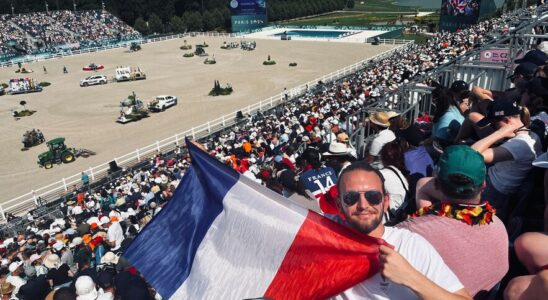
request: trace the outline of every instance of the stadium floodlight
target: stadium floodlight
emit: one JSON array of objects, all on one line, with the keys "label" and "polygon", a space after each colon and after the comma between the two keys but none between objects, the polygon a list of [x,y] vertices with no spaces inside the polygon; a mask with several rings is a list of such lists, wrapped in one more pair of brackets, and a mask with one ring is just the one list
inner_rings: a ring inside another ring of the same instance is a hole
[{"label": "stadium floodlight", "polygon": [[76,4],[75,0],[73,0],[73,4],[74,12],[76,12]]},{"label": "stadium floodlight", "polygon": [[14,8],[13,3],[9,3],[11,4],[11,10],[13,16],[14,14]]},{"label": "stadium floodlight", "polygon": [[45,1],[46,14],[47,13],[49,13],[49,7],[47,1]]}]

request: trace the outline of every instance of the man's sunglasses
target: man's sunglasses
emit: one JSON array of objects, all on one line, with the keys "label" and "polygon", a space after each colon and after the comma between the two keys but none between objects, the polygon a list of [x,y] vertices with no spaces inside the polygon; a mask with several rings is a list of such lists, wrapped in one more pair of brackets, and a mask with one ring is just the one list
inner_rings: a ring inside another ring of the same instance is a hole
[{"label": "man's sunglasses", "polygon": [[383,198],[383,196],[381,192],[377,191],[364,191],[360,192],[356,191],[351,191],[344,193],[342,199],[346,206],[351,206],[358,202],[360,199],[360,195],[363,194],[368,202],[372,205],[378,205],[382,202]]}]

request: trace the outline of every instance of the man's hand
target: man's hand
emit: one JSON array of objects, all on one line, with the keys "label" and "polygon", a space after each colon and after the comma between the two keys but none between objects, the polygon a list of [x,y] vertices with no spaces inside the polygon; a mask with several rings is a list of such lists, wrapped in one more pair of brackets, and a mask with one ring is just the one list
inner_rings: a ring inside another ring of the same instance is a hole
[{"label": "man's hand", "polygon": [[380,261],[381,275],[395,283],[406,286],[409,286],[407,281],[416,276],[417,270],[403,257],[393,249],[384,245],[380,245]]}]

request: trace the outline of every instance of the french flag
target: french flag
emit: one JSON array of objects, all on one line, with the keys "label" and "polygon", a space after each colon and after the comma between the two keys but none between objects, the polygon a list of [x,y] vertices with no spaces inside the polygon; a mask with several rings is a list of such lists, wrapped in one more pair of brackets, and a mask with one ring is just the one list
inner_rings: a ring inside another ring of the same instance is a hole
[{"label": "french flag", "polygon": [[183,178],[173,197],[160,213],[140,232],[124,255],[142,274],[164,299],[243,299],[256,298],[285,299],[324,299],[338,294],[377,273],[379,269],[379,246],[383,241],[350,230],[316,213],[303,208],[232,170],[191,143],[187,141],[193,164]]}]

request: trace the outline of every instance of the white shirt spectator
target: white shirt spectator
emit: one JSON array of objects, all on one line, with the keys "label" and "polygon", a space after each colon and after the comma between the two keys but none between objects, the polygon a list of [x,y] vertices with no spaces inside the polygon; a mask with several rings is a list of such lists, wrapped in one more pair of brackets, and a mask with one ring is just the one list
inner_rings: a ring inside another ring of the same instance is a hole
[{"label": "white shirt spectator", "polygon": [[108,229],[107,234],[108,241],[112,242],[114,241],[115,243],[115,247],[111,250],[117,250],[120,248],[121,244],[124,239],[123,231],[121,225],[117,222],[112,222],[112,223]]}]

